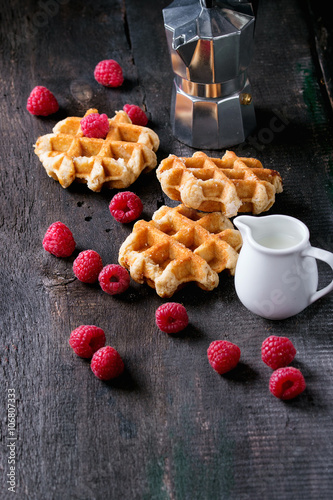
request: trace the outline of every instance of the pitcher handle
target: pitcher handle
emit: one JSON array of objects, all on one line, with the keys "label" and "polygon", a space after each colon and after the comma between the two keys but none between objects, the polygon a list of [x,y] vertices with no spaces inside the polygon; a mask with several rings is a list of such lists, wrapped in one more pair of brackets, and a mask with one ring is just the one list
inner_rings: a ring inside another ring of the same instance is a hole
[{"label": "pitcher handle", "polygon": [[[333,254],[325,250],[315,247],[310,246],[302,252],[302,256],[309,256],[322,261],[326,262],[331,268],[333,271]],[[333,290],[333,278],[331,283],[322,289],[317,291],[311,295],[310,299],[309,304],[311,304]]]}]

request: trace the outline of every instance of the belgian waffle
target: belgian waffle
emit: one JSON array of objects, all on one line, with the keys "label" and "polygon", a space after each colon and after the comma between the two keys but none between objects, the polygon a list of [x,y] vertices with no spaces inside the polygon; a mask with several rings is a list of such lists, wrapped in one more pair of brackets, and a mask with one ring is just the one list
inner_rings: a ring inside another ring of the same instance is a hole
[{"label": "belgian waffle", "polygon": [[[127,114],[123,111],[119,111],[109,121],[110,129],[105,139],[89,138],[84,136],[80,126],[81,117],[69,117],[57,123],[53,129],[53,133],[39,137],[35,146],[35,151],[49,176],[59,181],[62,187],[66,188],[75,180],[87,183],[88,188],[94,191],[100,191],[103,186],[110,188],[125,188],[132,184],[143,171],[147,172],[153,169],[157,164],[155,152],[159,146],[159,137],[151,129],[133,124]],[[97,109],[89,109],[85,115],[96,113]]]},{"label": "belgian waffle", "polygon": [[222,159],[208,157],[204,152],[195,152],[191,158],[179,157],[172,155],[162,161],[157,170],[157,176],[165,193],[173,200],[180,201],[188,207],[207,212],[219,211],[228,217],[236,216],[238,212],[250,212],[258,214],[269,209],[275,201],[275,194],[282,192],[282,182],[280,174],[274,170],[264,168],[259,160],[252,158],[242,158],[227,150]]},{"label": "belgian waffle", "polygon": [[196,282],[202,289],[211,290],[218,286],[219,280],[218,273],[227,268],[233,275],[242,241],[239,231],[235,230],[231,221],[220,213],[214,213],[204,214],[188,208],[182,205],[173,208],[163,206],[154,213],[152,220],[148,222],[143,220],[136,222],[131,233],[121,246],[119,253],[119,263],[130,271],[131,277],[137,282],[142,283],[147,282],[151,287],[155,288],[158,295],[162,297],[171,297],[177,289],[187,282]]}]

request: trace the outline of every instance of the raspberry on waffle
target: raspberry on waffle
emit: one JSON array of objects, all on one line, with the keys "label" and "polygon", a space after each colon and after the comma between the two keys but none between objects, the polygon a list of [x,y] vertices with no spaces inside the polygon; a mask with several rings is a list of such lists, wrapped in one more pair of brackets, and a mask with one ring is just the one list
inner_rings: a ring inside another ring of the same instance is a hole
[{"label": "raspberry on waffle", "polygon": [[179,157],[172,155],[162,161],[157,170],[157,176],[165,193],[172,199],[178,201],[191,208],[208,212],[220,211],[227,217],[235,216],[239,212],[250,212],[258,214],[269,209],[275,201],[275,194],[282,192],[282,182],[280,174],[274,170],[264,168],[259,160],[252,158],[241,158],[231,151],[227,151],[221,159],[208,157],[204,152],[195,152],[191,158]]},{"label": "raspberry on waffle", "polygon": [[218,212],[205,214],[181,205],[173,208],[163,206],[153,214],[153,220],[147,222],[143,220],[136,222],[131,233],[123,243],[119,252],[119,263],[130,271],[131,277],[137,282],[142,283],[147,282],[151,287],[155,288],[158,295],[162,297],[171,297],[177,289],[187,282],[195,282],[205,290],[211,290],[218,286],[219,280],[218,273],[227,268],[233,275],[242,241],[239,231],[235,230],[230,220]]},{"label": "raspberry on waffle", "polygon": [[[39,137],[35,146],[35,151],[49,176],[59,181],[62,187],[67,188],[74,180],[87,183],[89,190],[100,191],[103,186],[110,188],[125,188],[132,184],[143,171],[147,172],[153,169],[157,164],[155,151],[159,148],[159,139],[156,133],[148,128],[132,124],[127,114],[123,111],[118,111],[113,118],[109,120],[110,129],[105,139],[85,137],[80,126],[81,117],[69,117],[57,123],[53,129],[53,133]],[[95,109],[89,109],[85,115],[99,112]]]}]

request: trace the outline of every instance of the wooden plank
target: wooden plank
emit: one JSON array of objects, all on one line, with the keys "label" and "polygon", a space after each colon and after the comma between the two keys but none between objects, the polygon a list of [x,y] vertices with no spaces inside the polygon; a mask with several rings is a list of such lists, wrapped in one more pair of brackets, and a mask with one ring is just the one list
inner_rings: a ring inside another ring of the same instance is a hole
[{"label": "wooden plank", "polygon": [[333,108],[333,84],[332,79],[333,69],[332,34],[333,30],[332,19],[328,3],[323,1],[324,0],[318,1],[309,0],[310,27],[314,37],[315,46],[315,50],[317,54],[317,60],[322,76],[320,82],[323,88],[326,89],[328,99],[332,108]]},{"label": "wooden plank", "polygon": [[[49,132],[58,120],[68,115],[81,115],[91,106],[111,115],[127,102],[145,106],[152,128],[160,135],[159,161],[171,153],[189,155],[195,151],[178,142],[172,135],[169,118],[172,78],[171,66],[164,33],[162,11],[169,1],[102,0],[84,4],[78,1],[42,0],[38,3],[13,1],[1,7],[1,114],[0,159],[2,280],[0,369],[2,378],[0,416],[4,452],[1,457],[3,499],[12,498],[7,488],[8,388],[16,389],[16,489],[20,499],[103,499],[245,500],[259,498],[273,500],[330,499],[333,487],[332,405],[332,294],[289,320],[273,322],[254,316],[241,305],[235,293],[233,278],[222,273],[219,288],[209,293],[189,285],[172,298],[186,306],[191,324],[182,335],[170,337],[157,330],[154,311],[163,302],[151,288],[133,283],[123,296],[108,297],[97,285],[84,285],[73,277],[72,262],[78,251],[92,247],[100,253],[105,264],[117,262],[119,248],[133,226],[119,224],[109,215],[108,204],[116,190],[93,193],[83,185],[73,185],[65,190],[47,176],[32,148],[38,136]],[[302,219],[310,229],[312,244],[332,251],[332,128],[330,110],[321,91],[320,76],[311,49],[307,6],[298,2],[266,0],[258,5],[254,57],[249,72],[258,121],[257,131],[233,151],[260,159],[266,167],[278,169],[284,179],[284,190],[269,213],[284,213]],[[261,342],[270,334],[289,336],[298,350],[293,365],[301,369],[308,383],[304,395],[286,404],[276,399],[267,391],[271,370],[260,361]],[[68,345],[69,332],[82,323],[100,325],[105,331],[108,343],[118,349],[127,367],[124,376],[110,383],[100,382],[91,372],[88,361],[77,358]],[[243,354],[237,370],[221,378],[209,367],[205,351],[211,341],[222,337],[238,344]],[[45,252],[40,244],[47,226],[60,219],[72,229],[77,243],[76,254],[67,259],[56,259]],[[45,118],[31,117],[24,107],[30,91],[37,84],[45,85],[57,95],[61,109],[56,115]],[[142,176],[131,188],[144,202],[143,216],[147,221],[161,204],[172,204],[162,192],[154,172]],[[124,69],[125,83],[119,90],[100,87],[92,75],[97,62],[105,58],[116,58]],[[320,279],[327,283],[332,274],[323,266]]]}]

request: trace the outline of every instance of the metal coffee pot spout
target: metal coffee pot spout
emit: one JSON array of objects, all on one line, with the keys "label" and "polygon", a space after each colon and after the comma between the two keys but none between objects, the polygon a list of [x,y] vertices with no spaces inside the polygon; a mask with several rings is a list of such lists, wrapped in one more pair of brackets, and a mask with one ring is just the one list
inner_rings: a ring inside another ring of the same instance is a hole
[{"label": "metal coffee pot spout", "polygon": [[174,135],[182,142],[195,148],[212,149],[219,149],[241,143],[255,127],[255,117],[251,89],[246,73],[252,54],[254,23],[254,17],[250,3],[237,0],[174,0],[171,5],[163,10],[165,28],[174,75],[175,73],[171,107],[171,122]]}]

